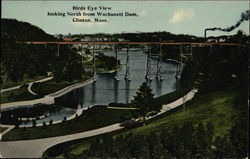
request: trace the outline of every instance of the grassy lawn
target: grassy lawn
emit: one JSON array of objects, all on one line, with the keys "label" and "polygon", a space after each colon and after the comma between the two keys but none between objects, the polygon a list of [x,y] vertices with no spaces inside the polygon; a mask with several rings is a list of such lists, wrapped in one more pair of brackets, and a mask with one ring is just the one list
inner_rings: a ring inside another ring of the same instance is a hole
[{"label": "grassy lawn", "polygon": [[[133,129],[127,130],[123,130],[119,132],[112,132],[111,134],[114,138],[120,135],[128,135],[131,131],[135,135],[140,135],[148,133],[152,131],[159,132],[163,130],[170,129],[176,126],[181,126],[185,124],[183,123],[190,122],[196,125],[200,121],[204,123],[210,121],[214,124],[215,132],[214,138],[216,136],[222,136],[226,134],[234,123],[235,117],[234,117],[237,113],[234,107],[238,105],[234,102],[237,98],[237,90],[233,89],[229,90],[216,92],[205,95],[199,95],[190,102],[186,104],[186,110],[184,111],[181,109],[174,111],[170,113],[166,113],[162,115],[156,119],[153,119],[148,122],[146,126],[140,127]],[[90,146],[90,142],[96,139],[105,135],[100,136],[84,139],[74,144],[70,144],[64,147],[60,146],[60,151],[65,152],[76,155],[79,155]],[[63,157],[63,153],[56,155],[58,157]],[[55,148],[52,152],[56,152]]]},{"label": "grassy lawn", "polygon": [[72,120],[54,125],[46,126],[31,128],[26,128],[26,131],[22,128],[16,128],[4,135],[2,140],[16,140],[33,139],[49,137],[58,136],[69,134],[77,133],[102,127],[113,124],[119,122],[121,122],[132,117],[132,115],[131,111],[127,110],[123,110],[107,109],[106,107],[102,106],[97,106],[85,111],[84,111],[82,115]]},{"label": "grassy lawn", "polygon": [[[74,150],[70,152],[73,153],[71,154],[78,155],[82,153],[82,151],[89,149],[89,148],[91,144],[87,142],[82,142],[84,143],[78,143],[71,146],[70,147],[71,150]],[[60,156],[57,157],[64,157],[62,153]]]},{"label": "grassy lawn", "polygon": [[181,89],[177,90],[173,92],[160,96],[154,99],[156,100],[158,104],[168,104],[182,97],[190,91],[189,89]]},{"label": "grassy lawn", "polygon": [[53,93],[68,86],[81,82],[85,81],[89,78],[83,78],[85,79],[78,80],[74,80],[70,82],[68,81],[64,81],[58,82],[53,79],[45,82],[39,83],[34,83],[32,87],[32,91],[40,95],[45,95]]},{"label": "grassy lawn", "polygon": [[35,99],[38,97],[33,95],[28,91],[27,87],[24,87],[16,90],[14,90],[1,93],[1,104],[6,103],[19,101],[30,100]]},{"label": "grassy lawn", "polygon": [[[178,90],[177,90],[173,92],[157,97],[155,99],[157,102],[157,104],[168,104],[182,97],[190,91],[189,89],[180,89]],[[114,107],[132,107],[132,104],[130,103],[126,104],[122,103],[110,103],[109,106]]]},{"label": "grassy lawn", "polygon": [[7,128],[6,127],[2,128],[4,127],[0,127],[0,132],[2,132],[6,130]]},{"label": "grassy lawn", "polygon": [[27,79],[22,81],[16,82],[10,82],[4,83],[1,85],[1,89],[3,89],[17,86],[25,84],[31,82],[39,80],[48,77],[46,76],[39,76],[33,79]]},{"label": "grassy lawn", "polygon": [[77,83],[82,82],[88,79],[89,78],[85,78],[85,79],[78,80],[74,80],[70,82],[69,81],[65,81],[57,82],[54,80],[53,79],[45,82],[39,83],[34,83],[31,88],[33,92],[37,93],[39,95],[33,95],[28,91],[27,87],[24,87],[16,90],[10,91],[5,92],[1,93],[1,104],[5,103],[21,101],[28,100],[36,99],[41,98],[45,95],[56,92],[57,91],[66,87]]},{"label": "grassy lawn", "polygon": [[126,132],[127,134],[131,131],[135,134],[138,134],[153,131],[159,131],[167,128],[171,129],[175,126],[181,126],[185,123],[190,122],[197,125],[199,121],[202,121],[204,124],[210,121],[214,124],[216,135],[214,136],[224,136],[231,127],[233,123],[234,115],[235,113],[233,107],[236,106],[235,100],[238,94],[233,90],[228,90],[226,91],[222,91],[199,96],[196,97],[191,101],[186,104],[186,110],[184,111],[180,109],[174,113],[164,116],[158,119],[155,119],[145,126],[137,128]]}]

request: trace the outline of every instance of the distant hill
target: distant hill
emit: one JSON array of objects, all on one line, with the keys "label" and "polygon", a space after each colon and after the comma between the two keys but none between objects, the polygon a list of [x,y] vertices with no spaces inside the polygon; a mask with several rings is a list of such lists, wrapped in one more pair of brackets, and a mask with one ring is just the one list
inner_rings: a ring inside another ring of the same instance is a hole
[{"label": "distant hill", "polygon": [[1,38],[2,42],[6,40],[19,41],[57,41],[57,39],[53,36],[46,33],[41,29],[40,28],[29,23],[25,22],[18,21],[14,19],[1,19]]},{"label": "distant hill", "polygon": [[7,83],[17,82],[38,77],[39,76],[47,76],[47,72],[51,72],[55,75],[55,74],[60,75],[64,73],[64,76],[69,76],[61,70],[70,70],[70,66],[78,63],[74,60],[78,59],[76,54],[71,48],[66,45],[60,46],[60,58],[57,54],[57,45],[53,44],[47,45],[47,48],[43,45],[36,45],[30,44],[18,43],[16,42],[31,41],[59,41],[57,38],[47,33],[38,27],[26,22],[22,22],[14,19],[1,19],[1,55],[1,80],[0,82],[2,87],[7,87],[11,85]]}]

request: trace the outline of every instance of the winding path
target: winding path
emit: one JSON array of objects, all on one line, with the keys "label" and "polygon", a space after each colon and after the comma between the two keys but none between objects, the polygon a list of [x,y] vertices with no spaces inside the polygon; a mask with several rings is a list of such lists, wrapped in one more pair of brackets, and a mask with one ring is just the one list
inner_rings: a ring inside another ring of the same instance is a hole
[{"label": "winding path", "polygon": [[[0,157],[2,154],[2,157],[7,158],[37,158],[41,157],[44,151],[50,147],[55,145],[61,143],[68,141],[84,138],[90,137],[110,132],[121,129],[123,129],[123,127],[121,127],[119,123],[117,123],[112,125],[97,129],[75,134],[47,138],[41,139],[30,140],[14,141],[0,142]],[[147,120],[154,117],[159,115],[172,109],[182,105],[183,103],[192,99],[197,91],[198,90],[191,90],[189,93],[175,101],[169,104],[163,106],[160,112],[156,115],[147,119]]]},{"label": "winding path", "polygon": [[[4,89],[1,89],[1,93],[14,90],[21,88],[22,85],[17,86]],[[52,79],[54,77],[48,77],[46,78],[32,82],[27,83],[27,85],[28,83],[31,88],[30,84],[31,85],[35,82],[44,82]]]},{"label": "winding path", "polygon": [[28,90],[32,95],[38,95],[32,91],[31,88],[34,82],[30,82],[32,83],[29,83]]},{"label": "winding path", "polygon": [[7,103],[1,104],[1,109],[4,110],[8,110],[15,109],[17,107],[24,107],[36,104],[53,104],[54,102],[54,98],[60,97],[61,96],[73,90],[87,85],[92,83],[93,81],[93,79],[91,79],[78,83],[74,84],[64,88],[54,93],[49,94],[42,98],[32,100],[22,101]]}]

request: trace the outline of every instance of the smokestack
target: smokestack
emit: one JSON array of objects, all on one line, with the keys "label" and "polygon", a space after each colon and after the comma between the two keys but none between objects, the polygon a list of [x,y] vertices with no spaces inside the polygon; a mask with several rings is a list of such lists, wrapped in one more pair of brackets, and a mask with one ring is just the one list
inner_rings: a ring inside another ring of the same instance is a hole
[{"label": "smokestack", "polygon": [[241,19],[234,25],[230,27],[226,28],[222,28],[218,27],[210,28],[205,29],[205,39],[206,37],[206,31],[210,30],[211,31],[220,30],[218,31],[230,32],[238,27],[239,27],[242,22],[247,21],[250,19],[250,10],[248,10],[246,11],[241,13]]},{"label": "smokestack", "polygon": [[206,40],[206,35],[207,29],[205,29],[204,32],[204,37]]}]

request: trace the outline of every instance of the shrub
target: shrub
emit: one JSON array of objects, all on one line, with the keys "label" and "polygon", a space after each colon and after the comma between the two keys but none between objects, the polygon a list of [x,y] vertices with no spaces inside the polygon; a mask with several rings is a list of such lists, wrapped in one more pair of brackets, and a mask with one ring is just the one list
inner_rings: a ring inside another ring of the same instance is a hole
[{"label": "shrub", "polygon": [[46,126],[46,122],[43,122],[43,126]]},{"label": "shrub", "polygon": [[32,123],[32,127],[36,127],[36,120],[33,120]]},{"label": "shrub", "polygon": [[49,122],[50,126],[51,125],[53,124],[53,120],[51,119]]},{"label": "shrub", "polygon": [[67,121],[67,119],[68,118],[64,117],[63,121]]}]

